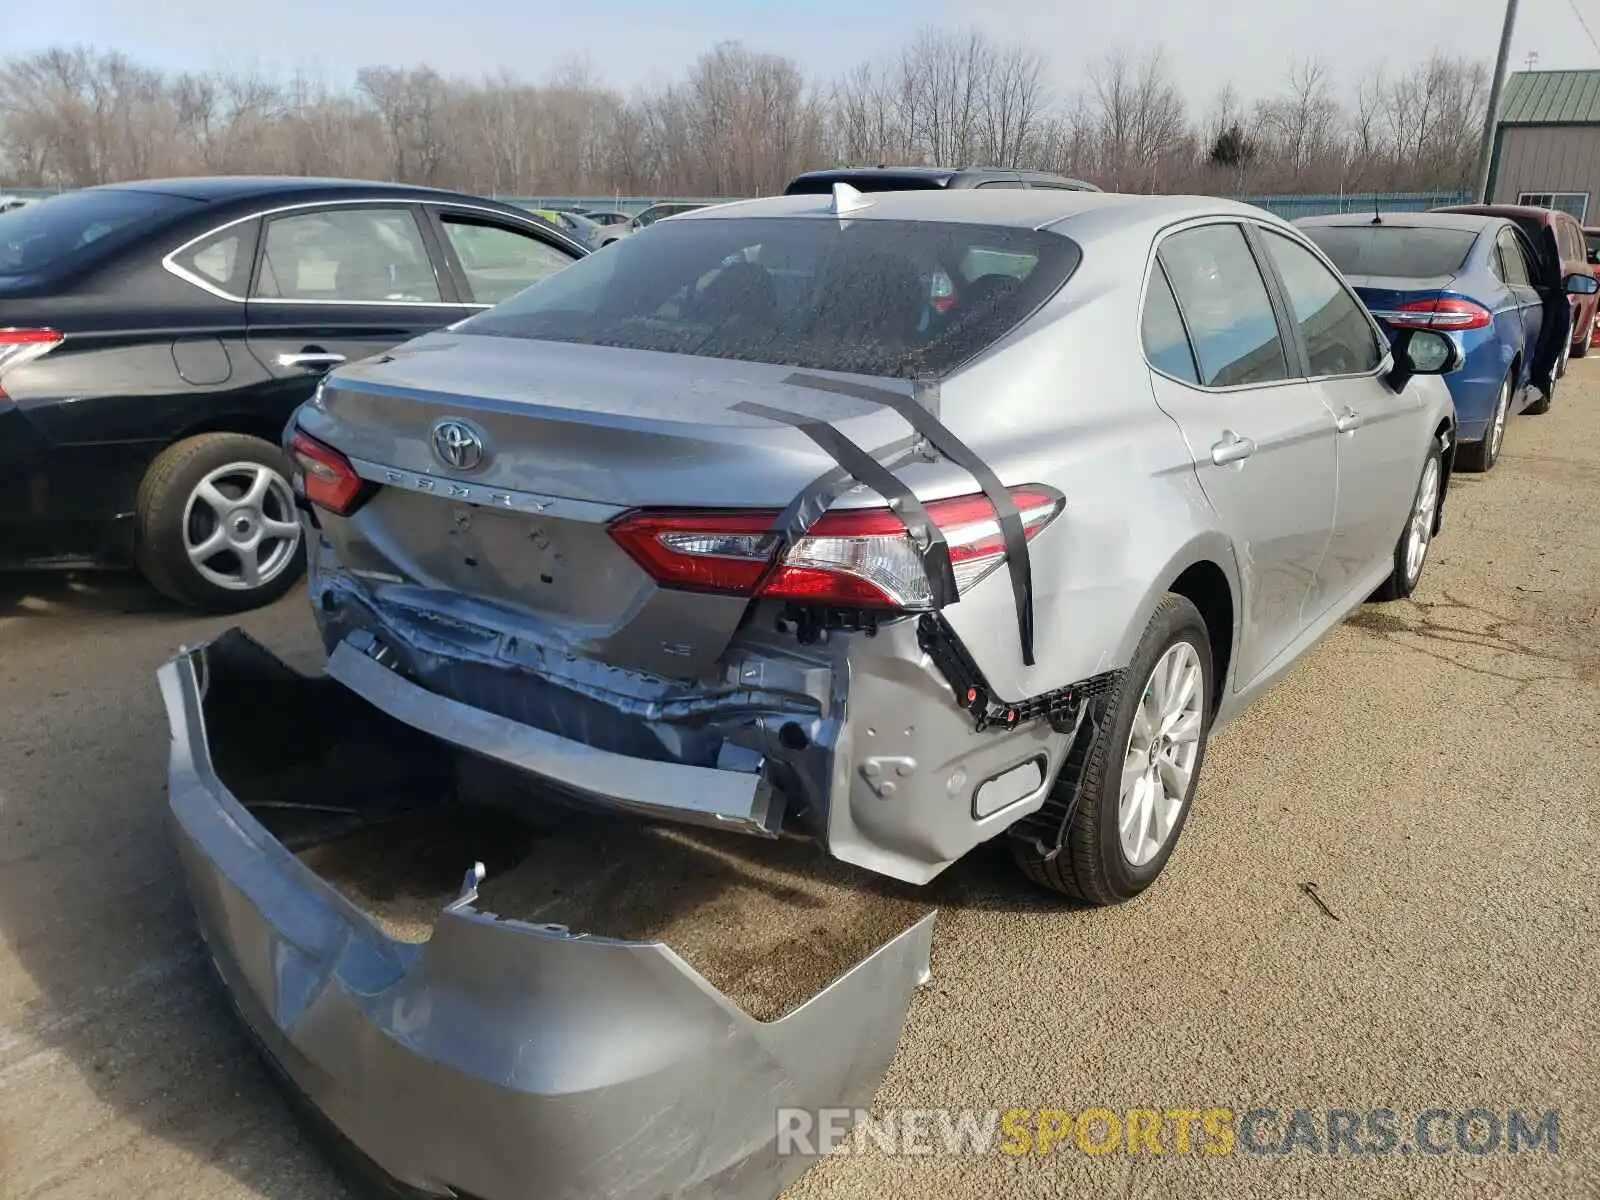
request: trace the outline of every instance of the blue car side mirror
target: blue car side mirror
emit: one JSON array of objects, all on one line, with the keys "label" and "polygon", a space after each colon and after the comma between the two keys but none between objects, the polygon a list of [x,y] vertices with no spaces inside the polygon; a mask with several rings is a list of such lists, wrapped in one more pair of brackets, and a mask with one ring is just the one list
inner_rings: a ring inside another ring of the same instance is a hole
[{"label": "blue car side mirror", "polygon": [[1568,294],[1585,295],[1592,295],[1600,292],[1600,281],[1592,275],[1574,273],[1565,277],[1563,281],[1563,288]]}]

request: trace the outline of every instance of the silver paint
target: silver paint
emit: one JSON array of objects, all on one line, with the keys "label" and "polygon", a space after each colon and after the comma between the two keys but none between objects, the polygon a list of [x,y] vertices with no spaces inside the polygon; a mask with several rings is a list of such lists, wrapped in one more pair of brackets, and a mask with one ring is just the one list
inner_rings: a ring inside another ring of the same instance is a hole
[{"label": "silver paint", "polygon": [[488,1200],[691,1197],[768,1200],[806,1169],[809,1159],[775,1154],[778,1107],[867,1109],[897,1045],[912,993],[929,975],[933,913],[884,945],[797,1009],[775,1022],[756,1022],[662,943],[621,941],[498,918],[477,903],[482,866],[471,867],[459,899],[444,908],[428,943],[394,942],[276,840],[217,776],[207,738],[204,694],[215,667],[202,647],[182,652],[158,671],[171,732],[170,805],[180,856],[207,949],[244,1022],[292,1086],[392,1180],[440,1198],[463,1192]]}]

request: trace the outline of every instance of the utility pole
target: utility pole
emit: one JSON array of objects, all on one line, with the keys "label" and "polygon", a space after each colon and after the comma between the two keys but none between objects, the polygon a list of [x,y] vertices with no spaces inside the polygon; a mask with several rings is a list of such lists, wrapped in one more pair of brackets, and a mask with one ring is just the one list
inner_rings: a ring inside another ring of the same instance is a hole
[{"label": "utility pole", "polygon": [[1508,61],[1519,0],[1507,0],[1502,31],[1488,102],[1477,167],[1477,194],[1480,202],[1488,202],[1489,173],[1496,131],[1499,103]]}]

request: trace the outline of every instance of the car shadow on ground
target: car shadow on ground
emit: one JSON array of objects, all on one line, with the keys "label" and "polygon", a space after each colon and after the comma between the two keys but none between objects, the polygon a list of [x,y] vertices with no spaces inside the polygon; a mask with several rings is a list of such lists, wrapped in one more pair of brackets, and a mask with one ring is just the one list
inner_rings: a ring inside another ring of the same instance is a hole
[{"label": "car shadow on ground", "polygon": [[19,618],[47,619],[64,615],[85,614],[192,617],[194,612],[162,596],[135,572],[106,570],[60,571],[0,571],[0,619]]}]

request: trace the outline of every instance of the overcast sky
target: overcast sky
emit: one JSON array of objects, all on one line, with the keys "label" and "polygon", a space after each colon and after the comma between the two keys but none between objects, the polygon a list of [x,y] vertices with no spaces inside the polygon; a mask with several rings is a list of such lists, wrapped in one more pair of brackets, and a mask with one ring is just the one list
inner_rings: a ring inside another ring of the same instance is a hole
[{"label": "overcast sky", "polygon": [[[18,0],[0,21],[0,55],[78,41],[122,50],[142,60],[170,68],[254,65],[275,72],[300,64],[341,82],[362,65],[428,63],[446,75],[491,73],[503,68],[536,80],[563,58],[586,56],[599,74],[622,88],[675,76],[716,40],[739,39],[749,47],[786,53],[823,76],[899,47],[920,25],[977,26],[1003,40],[1023,41],[1051,57],[1054,85],[1066,92],[1080,87],[1087,64],[1116,44],[1134,51],[1164,44],[1174,75],[1197,108],[1230,80],[1248,98],[1273,89],[1293,56],[1321,55],[1344,89],[1376,64],[1401,70],[1436,47],[1493,61],[1504,0],[1126,0],[1113,2],[1017,0],[660,0],[645,4],[586,0],[478,0],[454,6],[431,0],[285,0],[243,4],[214,0]],[[1600,67],[1600,55],[1577,16],[1600,38],[1600,0],[1522,0],[1512,54],[1512,70],[1536,51],[1540,69]]]}]

